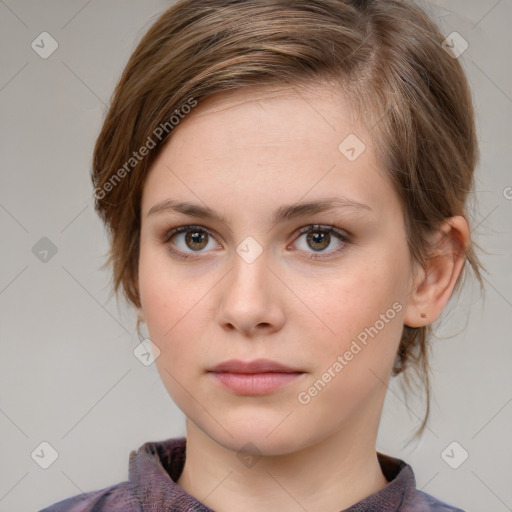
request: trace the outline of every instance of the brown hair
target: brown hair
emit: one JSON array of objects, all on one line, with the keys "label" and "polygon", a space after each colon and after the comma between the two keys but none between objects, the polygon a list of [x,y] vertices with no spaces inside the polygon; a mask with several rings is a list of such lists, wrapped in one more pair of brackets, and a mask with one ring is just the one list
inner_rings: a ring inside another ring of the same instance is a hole
[{"label": "brown hair", "polygon": [[[113,290],[118,294],[121,285],[128,300],[139,307],[138,270],[141,195],[146,176],[166,137],[186,111],[185,106],[214,94],[256,84],[284,84],[298,85],[326,79],[338,85],[355,113],[372,135],[378,158],[385,166],[400,196],[404,213],[407,239],[412,258],[423,265],[428,257],[427,234],[437,229],[443,220],[454,215],[466,216],[467,195],[472,189],[478,152],[471,93],[463,70],[458,60],[444,50],[441,44],[444,38],[425,12],[413,3],[400,0],[251,0],[181,0],[163,13],[144,36],[131,56],[118,83],[94,150],[92,178],[95,189],[95,208],[107,226],[111,244],[107,265],[113,267]],[[430,397],[428,348],[432,331],[430,326],[415,328],[405,326],[392,374],[397,375],[411,367],[426,392],[426,414],[416,435],[423,433],[429,413]],[[475,243],[470,241],[465,256],[482,288],[481,265],[474,251]],[[455,285],[459,290],[464,269]]]}]

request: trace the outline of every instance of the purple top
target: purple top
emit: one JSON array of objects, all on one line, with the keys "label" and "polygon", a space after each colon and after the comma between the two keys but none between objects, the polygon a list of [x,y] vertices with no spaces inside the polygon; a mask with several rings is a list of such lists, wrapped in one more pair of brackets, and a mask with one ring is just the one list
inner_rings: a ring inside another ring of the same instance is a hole
[{"label": "purple top", "polygon": [[[106,488],[71,497],[48,507],[38,512],[213,512],[212,510],[187,493],[176,483],[184,466],[185,458],[186,438],[182,437],[156,442],[146,442],[136,451],[131,451],[129,458],[129,480]],[[389,482],[385,487],[341,512],[465,512],[416,489],[414,473],[410,465],[403,461],[377,452],[378,459],[384,475]]]}]

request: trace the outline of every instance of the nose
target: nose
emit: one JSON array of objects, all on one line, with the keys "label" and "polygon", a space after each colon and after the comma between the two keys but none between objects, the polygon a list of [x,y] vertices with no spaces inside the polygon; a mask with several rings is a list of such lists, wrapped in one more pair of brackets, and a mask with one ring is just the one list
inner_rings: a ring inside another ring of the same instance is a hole
[{"label": "nose", "polygon": [[285,320],[285,313],[282,301],[284,287],[274,271],[269,265],[269,261],[264,251],[256,260],[249,263],[237,254],[235,255],[233,267],[224,281],[224,285],[218,290],[219,296],[219,305],[217,312],[219,325],[226,330],[236,330],[249,337],[261,334],[269,334],[281,329]]}]

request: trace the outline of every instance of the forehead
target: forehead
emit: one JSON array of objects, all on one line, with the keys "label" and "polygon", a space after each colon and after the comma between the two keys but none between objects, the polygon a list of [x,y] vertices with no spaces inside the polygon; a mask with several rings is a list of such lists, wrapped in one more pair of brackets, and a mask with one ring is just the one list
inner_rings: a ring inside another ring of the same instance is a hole
[{"label": "forehead", "polygon": [[284,84],[247,86],[230,92],[220,92],[200,101],[197,107],[181,121],[177,131],[183,131],[191,126],[205,126],[220,120],[241,123],[247,121],[247,130],[260,121],[265,123],[266,131],[258,124],[258,135],[262,137],[276,128],[280,129],[285,127],[295,133],[308,132],[309,126],[331,131],[336,130],[334,117],[363,134],[364,128],[358,125],[353,112],[343,94],[334,86],[324,82],[315,83],[311,82],[299,85],[288,85]]},{"label": "forehead", "polygon": [[[256,194],[265,194],[265,200],[275,203],[272,198],[282,198],[282,203],[296,201],[307,195],[307,199],[324,194],[331,196],[337,191],[364,203],[377,203],[385,190],[381,183],[389,184],[386,174],[375,158],[372,139],[364,128],[356,122],[349,106],[338,90],[326,84],[312,84],[308,86],[251,86],[231,92],[218,93],[200,102],[177,126],[154,163],[144,186],[143,207],[146,211],[151,207],[144,198],[149,196],[152,201],[165,199],[165,194],[180,194],[201,196],[213,201],[220,194],[248,198]],[[351,147],[356,153],[357,159],[347,158],[346,150]]]}]

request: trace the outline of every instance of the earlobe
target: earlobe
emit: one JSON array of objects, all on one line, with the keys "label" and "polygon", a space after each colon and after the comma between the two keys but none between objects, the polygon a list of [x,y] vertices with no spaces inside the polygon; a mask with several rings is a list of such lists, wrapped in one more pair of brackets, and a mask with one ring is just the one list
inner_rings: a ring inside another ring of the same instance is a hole
[{"label": "earlobe", "polygon": [[428,284],[428,266],[425,268],[421,267],[418,269],[413,289],[410,294],[408,302],[405,309],[404,324],[410,327],[422,327],[432,322],[431,318],[432,314],[429,309],[429,305],[425,299],[426,298],[425,289]]},{"label": "earlobe", "polygon": [[420,327],[428,325],[437,319],[446,305],[453,291],[464,265],[469,238],[469,230],[467,222],[462,216],[456,216],[445,220],[430,241],[431,251],[423,270],[414,284],[406,309],[404,320],[405,325],[412,327]]}]

